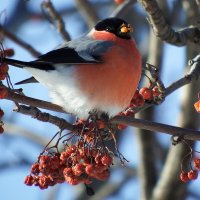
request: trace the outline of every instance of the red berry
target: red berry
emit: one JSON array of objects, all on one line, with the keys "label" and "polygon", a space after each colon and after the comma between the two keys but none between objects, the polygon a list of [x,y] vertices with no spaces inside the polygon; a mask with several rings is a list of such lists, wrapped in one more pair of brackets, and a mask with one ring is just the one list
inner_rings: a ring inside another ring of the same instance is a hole
[{"label": "red berry", "polygon": [[38,175],[40,172],[39,167],[39,163],[34,163],[31,167],[31,173],[36,174],[34,175]]},{"label": "red berry", "polygon": [[140,92],[137,90],[134,95],[130,103],[130,107],[139,107],[144,105],[144,99],[142,95],[138,93]]},{"label": "red berry", "polygon": [[150,100],[154,97],[153,96],[152,90],[146,87],[142,87],[144,88],[141,88],[139,92],[145,100]]},{"label": "red berry", "polygon": [[24,181],[25,184],[29,186],[32,186],[34,182],[34,180],[33,176],[29,175],[28,177],[27,175]]},{"label": "red berry", "polygon": [[117,127],[119,130],[125,130],[123,129],[127,128],[127,126],[123,124],[118,124]]},{"label": "red berry", "polygon": [[0,65],[0,73],[3,74],[7,74],[9,68],[7,63],[4,63]]},{"label": "red berry", "polygon": [[66,180],[65,181],[70,184],[72,185],[76,185],[80,183],[80,179],[76,177],[68,177],[64,179]]},{"label": "red berry", "polygon": [[90,164],[86,166],[85,171],[90,177],[93,173],[94,173],[95,169],[93,164]]},{"label": "red berry", "polygon": [[153,96],[157,96],[156,97],[160,95],[161,93],[159,90],[158,86],[154,86],[152,90],[153,94]]},{"label": "red berry", "polygon": [[0,73],[0,80],[4,80],[6,78],[7,74],[4,73]]},{"label": "red berry", "polygon": [[120,5],[121,4],[126,0],[114,0],[116,4]]},{"label": "red berry", "polygon": [[0,87],[0,99],[3,99],[7,97],[7,89],[3,87]]},{"label": "red berry", "polygon": [[74,175],[73,172],[72,168],[68,167],[69,168],[64,168],[63,173],[64,176],[70,177]]},{"label": "red berry", "polygon": [[101,160],[102,164],[106,166],[110,166],[112,164],[113,160],[113,158],[109,155],[104,155]]},{"label": "red berry", "polygon": [[6,57],[12,57],[14,54],[14,49],[10,48],[8,48],[4,50],[4,53]]},{"label": "red berry", "polygon": [[97,155],[95,158],[95,163],[97,164],[101,164],[102,155],[98,154]]},{"label": "red berry", "polygon": [[200,170],[200,159],[196,158],[194,160],[194,167],[198,170]]},{"label": "red berry", "polygon": [[180,175],[180,179],[181,181],[186,183],[187,182],[189,181],[188,174],[188,173],[182,171]]},{"label": "red berry", "polygon": [[14,55],[14,50],[11,48],[7,48],[9,49],[6,49],[2,51],[0,51],[0,57],[10,57]]},{"label": "red berry", "polygon": [[188,173],[188,178],[191,180],[197,179],[198,175],[198,171],[196,170],[190,170]]},{"label": "red berry", "polygon": [[79,163],[77,164],[73,167],[73,169],[74,175],[79,176],[83,174],[85,170],[85,166],[83,164]]}]

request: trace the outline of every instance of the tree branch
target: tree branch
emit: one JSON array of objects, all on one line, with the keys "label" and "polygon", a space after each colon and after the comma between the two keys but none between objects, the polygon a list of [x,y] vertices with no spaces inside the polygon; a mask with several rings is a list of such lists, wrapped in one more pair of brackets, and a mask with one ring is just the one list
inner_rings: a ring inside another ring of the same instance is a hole
[{"label": "tree branch", "polygon": [[[117,116],[112,119],[111,120],[112,123],[119,123],[140,128],[142,129],[142,128],[147,130],[159,132],[163,132],[172,135],[177,135],[189,140],[200,140],[200,132],[191,130],[189,129],[184,129],[177,127],[152,122],[139,119],[134,119],[127,117]],[[14,102],[26,104],[32,106],[50,110],[58,112],[62,112],[65,113],[65,112],[60,106],[44,101],[24,96],[24,95],[16,93],[10,89],[8,87],[7,89],[7,96],[4,98],[6,99],[14,101]],[[175,83],[174,83],[166,89],[166,95],[168,95],[177,89],[189,83],[194,80],[198,79],[198,78],[200,74],[200,54],[193,59],[189,62],[191,67],[190,71],[186,76]],[[154,104],[145,105],[143,109],[145,109],[153,105]],[[61,119],[61,124],[63,123],[63,119]]]},{"label": "tree branch", "polygon": [[69,34],[66,30],[65,27],[64,22],[59,13],[58,13],[50,0],[45,0],[47,1],[43,1],[41,5],[42,9],[49,20],[54,26],[60,35],[62,36],[63,40],[67,42],[68,41],[71,39]]},{"label": "tree branch", "polygon": [[74,128],[74,126],[66,121],[65,119],[48,114],[50,113],[41,112],[38,108],[34,107],[27,106],[23,105],[19,105],[14,111],[27,115],[28,115],[40,121],[44,122],[48,122],[55,125],[61,129],[61,130],[65,129],[69,130],[73,130]]},{"label": "tree branch", "polygon": [[117,7],[111,14],[110,17],[120,17],[124,15],[126,12],[127,14],[127,11],[133,7],[130,7],[134,4],[132,3],[136,3],[136,0],[126,0],[126,1],[118,6]]},{"label": "tree branch", "polygon": [[152,131],[157,132],[161,132],[174,136],[178,136],[188,140],[200,140],[200,131],[196,131],[189,129],[182,128],[174,126],[154,122],[141,119],[138,119],[130,117],[119,116],[115,116],[115,117],[111,119],[112,124],[113,123],[120,124],[124,124],[129,126],[133,126],[138,128]]},{"label": "tree branch", "polygon": [[35,49],[29,44],[24,41],[23,40],[19,38],[15,35],[10,32],[1,25],[0,26],[0,30],[4,35],[5,36],[20,46],[29,52],[33,57],[37,57],[41,55],[42,54]]},{"label": "tree branch", "polygon": [[10,89],[5,87],[7,90],[7,97],[6,95],[5,99],[10,100],[15,102],[24,104],[29,105],[35,107],[37,107],[49,110],[63,113],[66,113],[61,107],[57,105],[46,101],[40,100],[34,98],[28,97],[24,95],[17,93],[16,93]]},{"label": "tree branch", "polygon": [[[199,53],[196,57],[191,60],[189,60],[188,65],[191,67],[189,73],[188,73],[183,77],[173,83],[165,89],[164,94],[166,96],[170,95],[172,93],[178,89],[179,89],[184,86],[191,83],[192,82],[197,80],[198,78],[199,80],[200,72],[200,55]],[[141,112],[139,111],[144,110],[156,104],[152,103],[149,103],[151,104],[147,104],[137,110],[136,112]]]},{"label": "tree branch", "polygon": [[77,7],[82,14],[85,19],[85,21],[91,29],[92,28],[93,28],[96,23],[99,19],[97,13],[94,8],[88,0],[75,0]]},{"label": "tree branch", "polygon": [[147,13],[149,18],[148,17],[149,22],[151,25],[156,36],[160,38],[162,40],[174,45],[178,46],[182,46],[186,45],[189,41],[194,43],[200,45],[200,28],[198,27],[188,27],[178,31],[174,31],[169,25],[157,3],[155,0],[138,0],[139,3],[143,6]]}]

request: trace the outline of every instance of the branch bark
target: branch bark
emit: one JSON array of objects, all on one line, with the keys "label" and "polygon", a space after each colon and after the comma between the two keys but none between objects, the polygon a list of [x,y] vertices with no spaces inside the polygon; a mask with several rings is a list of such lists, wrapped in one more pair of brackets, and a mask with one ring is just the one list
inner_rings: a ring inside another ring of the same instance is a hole
[{"label": "branch bark", "polygon": [[138,0],[138,1],[143,7],[147,13],[149,22],[152,27],[155,34],[158,37],[162,40],[171,44],[178,46],[183,46],[187,44],[189,42],[191,42],[195,44],[200,45],[200,28],[198,27],[188,27],[178,31],[174,31],[167,22],[167,21],[164,16],[156,1],[157,0]]},{"label": "branch bark", "polygon": [[46,0],[48,1],[43,1],[41,5],[42,8],[45,14],[50,21],[54,26],[65,42],[69,41],[71,39],[69,33],[66,31],[64,22],[59,13],[58,13],[50,0]]},{"label": "branch bark", "polygon": [[96,23],[99,19],[99,18],[96,11],[95,10],[91,3],[87,0],[75,0],[77,7],[80,12],[85,19],[85,22],[88,24],[89,28],[93,28]]},{"label": "branch bark", "polygon": [[112,124],[113,123],[120,124],[124,124],[129,126],[133,126],[138,128],[152,131],[157,132],[161,132],[174,136],[178,136],[184,139],[191,140],[200,140],[200,131],[195,131],[191,129],[182,128],[174,126],[154,122],[141,119],[138,119],[130,117],[117,116],[111,119]]},{"label": "branch bark", "polygon": [[21,39],[19,38],[15,35],[10,32],[1,25],[0,26],[0,32],[2,32],[4,36],[11,40],[26,50],[34,57],[38,57],[42,54],[41,53],[32,47],[32,46]]}]

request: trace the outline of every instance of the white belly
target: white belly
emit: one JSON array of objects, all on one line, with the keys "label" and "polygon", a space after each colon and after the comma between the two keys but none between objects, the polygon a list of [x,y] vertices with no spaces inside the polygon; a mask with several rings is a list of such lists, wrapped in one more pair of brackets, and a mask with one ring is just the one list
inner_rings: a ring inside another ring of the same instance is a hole
[{"label": "white belly", "polygon": [[59,66],[59,71],[54,70],[50,71],[45,71],[37,69],[30,68],[26,68],[37,80],[49,90],[50,97],[52,98],[52,102],[62,107],[65,111],[69,113],[74,114],[80,118],[86,119],[88,117],[88,113],[91,111],[95,110],[108,113],[109,116],[113,116],[115,115],[124,109],[124,108],[119,107],[114,105],[98,105],[94,103],[92,104],[89,98],[84,93],[84,92],[79,89],[78,84],[77,84],[75,79],[73,78],[74,70],[73,66],[69,67],[65,67]]}]

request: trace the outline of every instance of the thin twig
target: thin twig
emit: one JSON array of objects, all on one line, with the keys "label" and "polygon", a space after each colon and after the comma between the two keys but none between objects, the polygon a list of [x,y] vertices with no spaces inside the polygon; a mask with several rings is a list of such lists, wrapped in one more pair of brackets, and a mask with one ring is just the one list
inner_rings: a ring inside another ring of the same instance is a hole
[{"label": "thin twig", "polygon": [[71,39],[69,34],[66,30],[65,27],[64,22],[59,13],[58,13],[50,0],[47,0],[42,2],[41,6],[45,14],[50,21],[55,27],[56,29],[62,37],[64,41],[69,41]]},{"label": "thin twig", "polygon": [[93,28],[96,23],[99,19],[97,13],[91,3],[87,0],[75,0],[77,7],[82,14],[85,19],[85,21],[91,29],[92,28]]},{"label": "thin twig", "polygon": [[19,38],[15,35],[10,32],[5,28],[1,25],[0,26],[0,31],[3,32],[4,35],[11,40],[26,50],[34,57],[37,57],[41,55],[42,54],[35,49],[29,44],[24,41],[23,40]]},{"label": "thin twig", "polygon": [[151,25],[156,36],[169,43],[178,46],[182,46],[186,45],[189,41],[199,45],[200,43],[200,28],[198,27],[188,27],[178,31],[174,31],[167,22],[161,10],[158,5],[157,1],[155,0],[138,0],[139,3],[143,6],[147,13],[149,22]]},{"label": "thin twig", "polygon": [[133,3],[136,3],[136,0],[126,0],[126,1],[118,6],[117,7],[111,14],[110,17],[120,17],[124,16],[124,13],[125,15],[128,11],[129,10],[132,8]]}]

